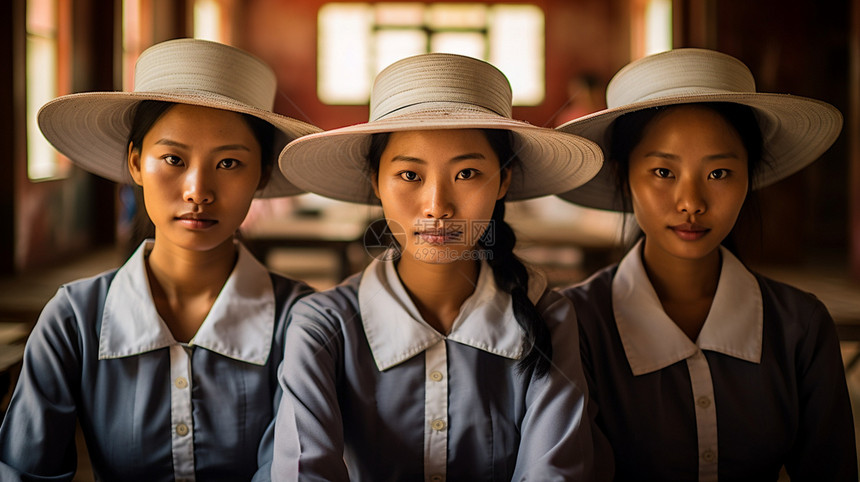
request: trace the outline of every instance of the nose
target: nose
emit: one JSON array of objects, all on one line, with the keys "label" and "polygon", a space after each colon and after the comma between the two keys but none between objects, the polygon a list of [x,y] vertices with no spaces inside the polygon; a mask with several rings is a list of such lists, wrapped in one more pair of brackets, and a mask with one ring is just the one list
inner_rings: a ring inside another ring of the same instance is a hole
[{"label": "nose", "polygon": [[448,186],[441,182],[425,182],[425,187],[424,218],[431,219],[443,219],[452,217],[454,210],[450,197]]},{"label": "nose", "polygon": [[211,188],[211,183],[203,169],[197,168],[189,168],[186,172],[183,189],[183,199],[187,202],[195,204],[209,204],[214,201],[214,192]]},{"label": "nose", "polygon": [[700,183],[693,179],[683,179],[678,182],[677,195],[677,210],[682,213],[699,215],[704,214],[707,210],[707,205]]}]

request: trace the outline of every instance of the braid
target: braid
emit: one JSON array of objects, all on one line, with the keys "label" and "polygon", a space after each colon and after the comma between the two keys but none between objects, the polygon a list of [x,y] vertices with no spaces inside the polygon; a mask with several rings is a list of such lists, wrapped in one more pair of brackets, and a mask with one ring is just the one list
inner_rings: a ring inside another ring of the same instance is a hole
[{"label": "braid", "polygon": [[[529,274],[525,266],[513,252],[516,242],[516,236],[513,230],[505,220],[505,207],[504,198],[496,202],[490,225],[479,241],[480,246],[489,253],[488,262],[493,271],[495,283],[503,291],[511,295],[514,315],[518,323],[525,333],[524,348],[524,356],[518,365],[519,372],[523,373],[532,370],[540,378],[548,375],[552,357],[552,342],[550,332],[540,313],[528,297]],[[509,131],[486,130],[485,132],[490,143],[496,151],[503,168],[512,168],[511,164],[516,162]]]}]

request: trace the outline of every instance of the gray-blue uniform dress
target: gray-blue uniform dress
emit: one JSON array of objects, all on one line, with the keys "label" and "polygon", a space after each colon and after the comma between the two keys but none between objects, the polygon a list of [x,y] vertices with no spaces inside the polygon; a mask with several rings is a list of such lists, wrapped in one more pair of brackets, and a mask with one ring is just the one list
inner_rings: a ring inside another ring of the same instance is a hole
[{"label": "gray-blue uniform dress", "polygon": [[[721,248],[722,270],[710,311],[695,344],[666,315],[643,267],[640,242],[619,264],[600,271],[583,283],[563,291],[575,304],[580,327],[581,352],[592,399],[599,409],[589,411],[614,451],[615,480],[776,480],[783,464],[793,480],[857,480],[857,464],[852,413],[835,326],[824,305],[814,297],[789,286],[751,273],[726,248]],[[612,455],[601,451],[596,465],[605,468]]]},{"label": "gray-blue uniform dress", "polygon": [[147,283],[144,258],[151,249],[151,242],[145,242],[122,268],[62,286],[43,311],[27,343],[22,371],[0,432],[0,479],[7,481],[24,474],[27,480],[70,480],[76,468],[75,429],[79,420],[96,477],[101,480],[144,481],[242,480],[269,479],[274,415],[281,398],[276,372],[282,359],[287,313],[296,300],[312,291],[305,284],[270,273],[240,244],[237,263],[196,335],[189,343],[177,343],[157,313]]},{"label": "gray-blue uniform dress", "polygon": [[578,350],[578,334],[573,303],[557,293],[545,291],[546,280],[534,274],[528,290],[552,333],[553,366],[547,378],[537,379],[531,371],[520,374],[516,366],[522,354],[523,333],[512,313],[511,296],[497,289],[489,265],[482,263],[475,292],[464,302],[447,338],[425,323],[399,279],[393,262],[377,261],[336,288],[304,298],[294,308],[287,333],[286,354],[280,377],[284,392],[276,423],[273,480],[382,481],[426,480],[430,481],[589,480],[593,455],[590,426],[584,412],[587,390]]}]

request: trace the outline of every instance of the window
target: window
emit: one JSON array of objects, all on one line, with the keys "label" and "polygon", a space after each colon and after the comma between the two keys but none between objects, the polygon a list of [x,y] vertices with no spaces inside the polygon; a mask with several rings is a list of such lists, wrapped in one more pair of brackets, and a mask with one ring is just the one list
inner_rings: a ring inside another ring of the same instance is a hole
[{"label": "window", "polygon": [[196,38],[214,41],[226,44],[230,44],[232,35],[230,18],[232,18],[235,8],[235,0],[195,0],[193,14],[193,36]]},{"label": "window", "polygon": [[69,0],[27,0],[26,7],[26,71],[27,164],[28,178],[33,181],[41,181],[62,178],[68,175],[70,163],[66,158],[57,153],[44,137],[38,127],[37,118],[38,111],[42,105],[60,95],[68,92],[69,76],[67,48],[70,42],[64,37],[68,32],[60,26],[69,25]]},{"label": "window", "polygon": [[444,52],[462,54],[489,61],[505,73],[511,83],[514,105],[537,105],[544,99],[544,17],[541,9],[533,5],[456,3],[330,3],[321,7],[318,18],[318,96],[323,102],[331,104],[364,104],[368,102],[373,79],[380,70],[399,59],[426,52]]},{"label": "window", "polygon": [[631,0],[631,56],[633,60],[652,54],[672,49],[672,0]]}]

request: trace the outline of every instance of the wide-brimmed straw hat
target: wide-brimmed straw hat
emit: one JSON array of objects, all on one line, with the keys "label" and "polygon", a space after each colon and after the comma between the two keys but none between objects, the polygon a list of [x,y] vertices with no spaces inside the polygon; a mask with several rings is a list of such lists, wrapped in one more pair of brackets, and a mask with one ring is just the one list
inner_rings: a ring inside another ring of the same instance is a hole
[{"label": "wide-brimmed straw hat", "polygon": [[[273,152],[276,156],[288,142],[300,136],[321,131],[312,125],[272,112],[277,88],[276,75],[267,64],[243,50],[215,42],[193,39],[175,39],[154,45],[141,53],[135,68],[134,92],[89,92],[62,96],[47,103],[39,110],[38,121],[40,129],[51,144],[83,169],[113,181],[131,183],[126,161],[128,138],[136,106],[144,99],[209,107],[252,115],[271,124],[277,129]],[[269,183],[255,196],[273,197],[297,194],[303,192],[288,181],[274,168]]]},{"label": "wide-brimmed straw hat", "polygon": [[[760,126],[763,139],[763,164],[751,187],[757,189],[771,184],[796,172],[814,161],[833,144],[841,131],[842,116],[836,108],[822,101],[784,94],[756,92],[754,78],[745,64],[733,57],[716,51],[690,48],[673,50],[648,56],[628,64],[613,77],[607,88],[607,109],[566,123],[556,129],[589,138],[602,146],[609,156],[607,133],[612,123],[622,115],[649,108],[679,104],[718,102],[730,102],[751,107]],[[616,211],[624,211],[610,162],[606,162],[596,177],[581,187],[559,195],[563,199],[583,206]]]},{"label": "wide-brimmed straw hat", "polygon": [[447,129],[501,129],[513,131],[514,150],[521,161],[521,169],[512,171],[512,181],[506,199],[523,199],[567,191],[584,183],[598,171],[602,163],[602,152],[596,144],[583,138],[546,128],[537,127],[511,118],[512,94],[507,78],[491,64],[477,59],[453,54],[432,53],[414,56],[395,62],[379,73],[372,87],[369,122],[306,136],[289,144],[280,155],[280,168],[291,182],[305,190],[338,200],[371,204],[377,204],[369,177],[367,157],[372,134],[401,131]]}]

